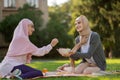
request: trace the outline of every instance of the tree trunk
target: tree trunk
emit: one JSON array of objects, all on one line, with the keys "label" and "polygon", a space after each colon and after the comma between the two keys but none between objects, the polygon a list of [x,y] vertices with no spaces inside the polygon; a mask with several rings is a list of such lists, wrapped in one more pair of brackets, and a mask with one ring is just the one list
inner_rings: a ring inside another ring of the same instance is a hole
[{"label": "tree trunk", "polygon": [[112,52],[112,47],[110,47],[110,51],[108,56],[110,59],[114,56],[112,54],[113,50]]}]

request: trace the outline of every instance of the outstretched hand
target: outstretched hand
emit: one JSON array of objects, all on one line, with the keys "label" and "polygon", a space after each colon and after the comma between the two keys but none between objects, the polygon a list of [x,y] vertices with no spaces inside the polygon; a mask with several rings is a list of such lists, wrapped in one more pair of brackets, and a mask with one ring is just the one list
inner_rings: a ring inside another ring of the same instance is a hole
[{"label": "outstretched hand", "polygon": [[56,46],[58,42],[59,42],[57,38],[53,38],[55,39],[52,39],[51,43],[50,43],[52,47]]}]

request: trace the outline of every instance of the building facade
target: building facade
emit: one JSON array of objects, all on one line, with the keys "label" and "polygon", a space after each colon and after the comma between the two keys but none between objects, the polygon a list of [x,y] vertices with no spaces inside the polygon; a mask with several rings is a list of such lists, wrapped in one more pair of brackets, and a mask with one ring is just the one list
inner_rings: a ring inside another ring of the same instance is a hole
[{"label": "building facade", "polygon": [[[27,3],[31,5],[29,6],[35,6],[35,8],[42,11],[43,13],[42,17],[44,21],[43,22],[43,29],[45,27],[48,21],[48,9],[47,0],[0,0],[0,22],[2,20],[7,16],[11,14],[13,14],[17,13],[17,12],[20,7],[24,7],[22,6]],[[5,45],[6,44],[3,39],[3,37],[0,33],[0,44],[1,42],[0,47]]]},{"label": "building facade", "polygon": [[17,13],[18,8],[23,7],[23,5],[27,3],[31,6],[35,6],[35,8],[40,10],[44,13],[43,14],[42,16],[44,21],[43,25],[45,26],[45,25],[48,21],[48,9],[47,0],[0,0],[0,21],[6,17],[7,16],[11,14],[13,14]]}]

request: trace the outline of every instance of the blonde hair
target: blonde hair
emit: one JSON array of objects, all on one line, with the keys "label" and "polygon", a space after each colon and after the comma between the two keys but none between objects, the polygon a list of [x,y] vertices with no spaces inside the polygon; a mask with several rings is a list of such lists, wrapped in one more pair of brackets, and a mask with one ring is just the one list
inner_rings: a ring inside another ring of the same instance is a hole
[{"label": "blonde hair", "polygon": [[89,27],[89,22],[86,16],[82,15],[80,15],[80,16],[76,18],[76,20],[80,19],[82,24],[83,24],[84,29],[85,28]]},{"label": "blonde hair", "polygon": [[91,30],[89,26],[89,22],[86,16],[82,15],[80,15],[80,16],[75,19],[77,20],[81,20],[82,26],[83,24],[83,28],[82,32],[79,33],[82,35],[88,35],[89,34]]}]

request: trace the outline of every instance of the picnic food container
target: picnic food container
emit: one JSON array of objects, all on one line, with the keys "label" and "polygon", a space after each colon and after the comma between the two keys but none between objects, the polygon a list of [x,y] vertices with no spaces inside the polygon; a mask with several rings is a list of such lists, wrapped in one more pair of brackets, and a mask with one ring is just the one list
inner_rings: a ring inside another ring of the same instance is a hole
[{"label": "picnic food container", "polygon": [[47,68],[45,68],[41,71],[44,73],[48,72]]},{"label": "picnic food container", "polygon": [[71,49],[69,48],[60,48],[56,50],[62,55],[69,53]]}]

